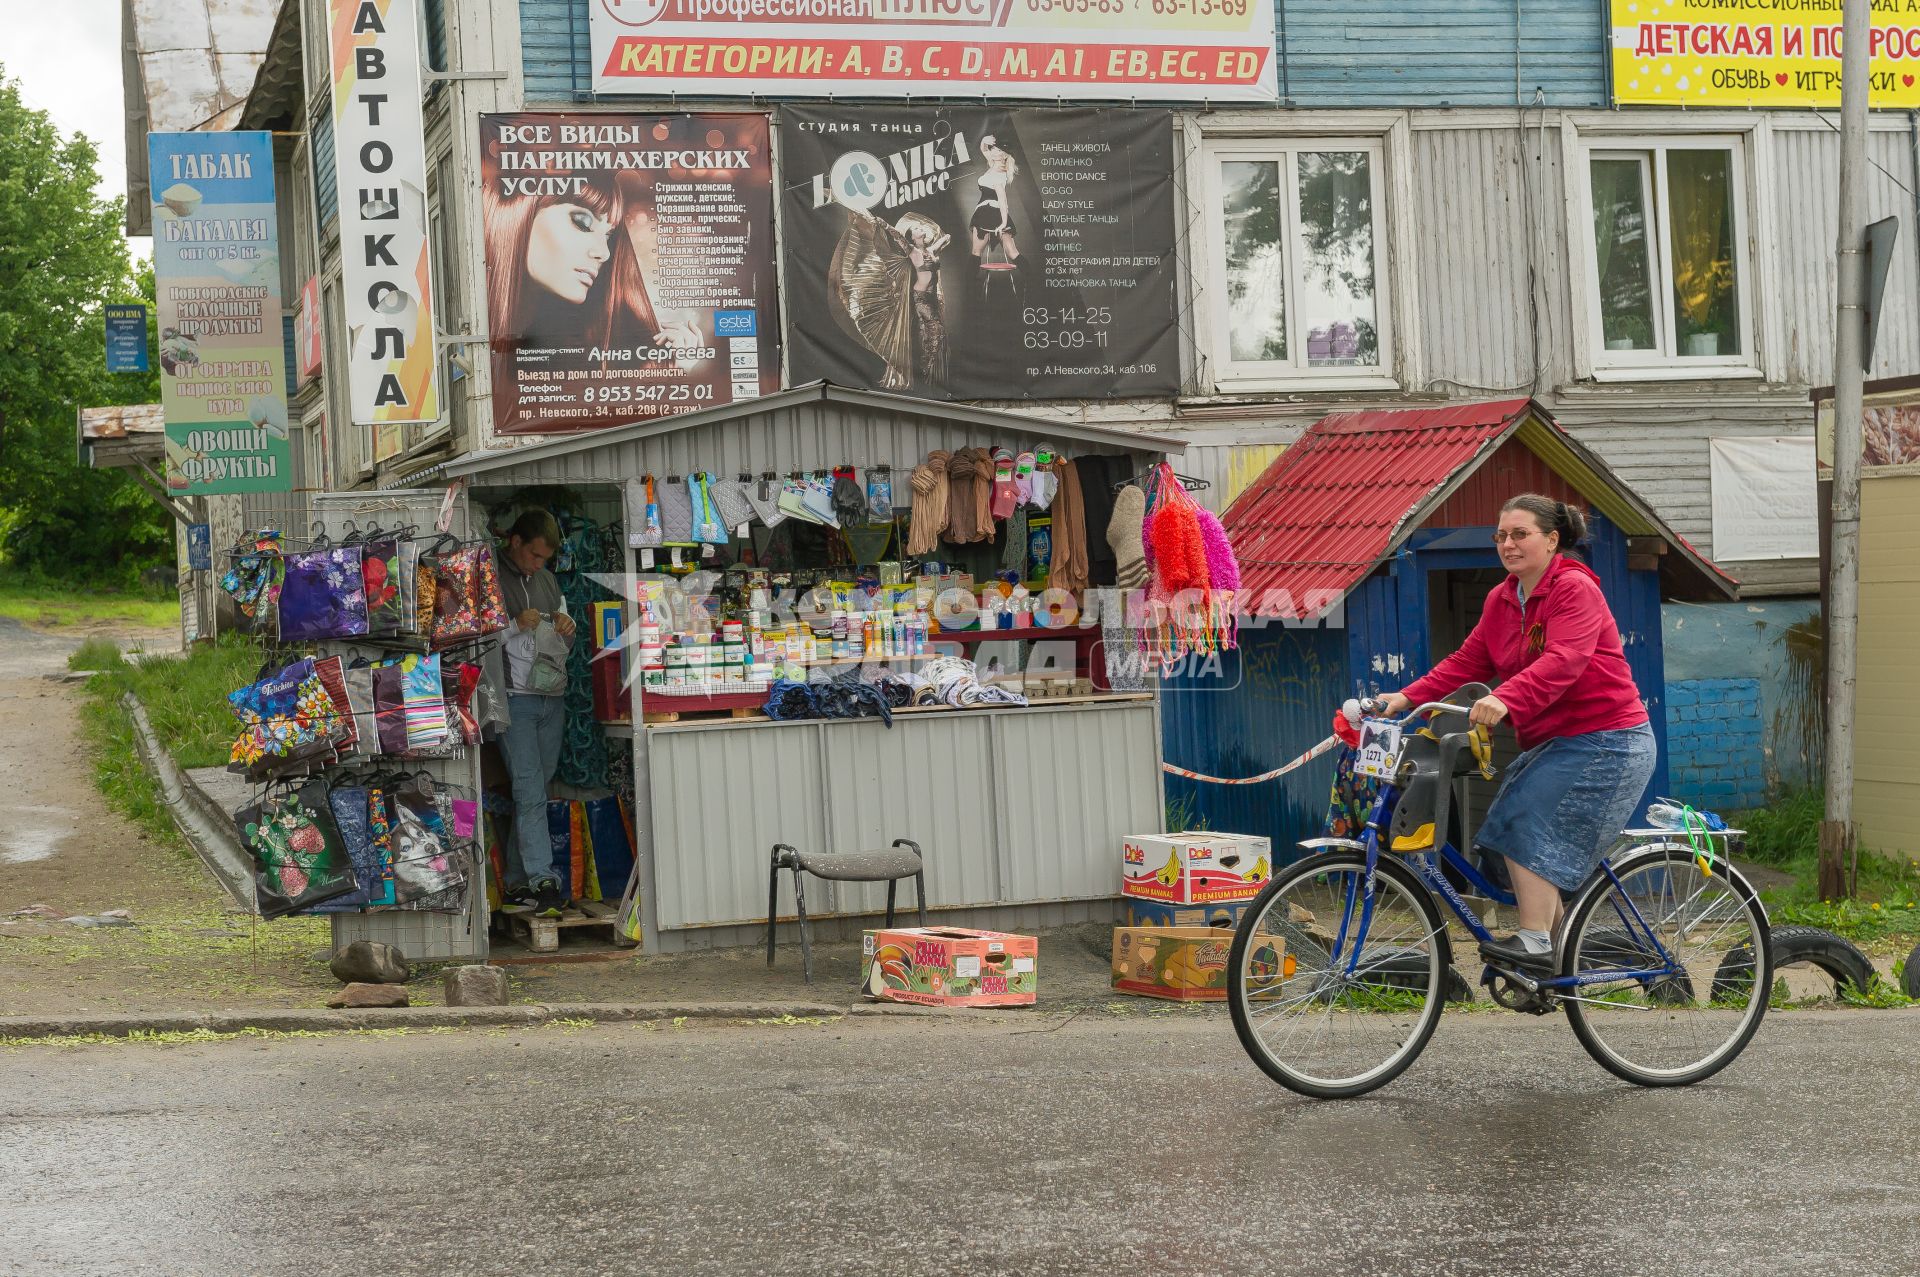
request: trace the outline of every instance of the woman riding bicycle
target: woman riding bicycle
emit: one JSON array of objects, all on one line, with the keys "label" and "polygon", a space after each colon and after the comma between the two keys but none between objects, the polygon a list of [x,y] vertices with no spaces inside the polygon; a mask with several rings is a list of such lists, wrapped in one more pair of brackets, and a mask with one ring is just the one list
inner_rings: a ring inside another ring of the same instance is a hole
[{"label": "woman riding bicycle", "polygon": [[1499,679],[1497,690],[1472,704],[1470,722],[1489,727],[1510,717],[1523,751],[1510,767],[1474,845],[1506,859],[1517,903],[1519,930],[1512,940],[1482,944],[1483,955],[1534,970],[1553,966],[1554,934],[1563,914],[1562,893],[1579,889],[1634,814],[1654,770],[1657,745],[1624,654],[1618,629],[1593,570],[1564,553],[1585,537],[1585,519],[1576,509],[1538,494],[1523,494],[1505,503],[1494,539],[1510,578],[1490,591],[1480,620],[1461,648],[1407,688],[1382,698],[1385,714],[1400,715],[1416,704],[1434,701],[1471,682]]}]

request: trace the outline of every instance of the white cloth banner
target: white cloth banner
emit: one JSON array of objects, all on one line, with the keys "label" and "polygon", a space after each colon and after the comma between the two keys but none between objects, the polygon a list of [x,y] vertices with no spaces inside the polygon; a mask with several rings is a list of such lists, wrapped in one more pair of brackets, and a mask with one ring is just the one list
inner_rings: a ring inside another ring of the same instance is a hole
[{"label": "white cloth banner", "polygon": [[1814,437],[1731,437],[1710,439],[1710,458],[1713,558],[1723,562],[1817,557],[1819,552]]}]

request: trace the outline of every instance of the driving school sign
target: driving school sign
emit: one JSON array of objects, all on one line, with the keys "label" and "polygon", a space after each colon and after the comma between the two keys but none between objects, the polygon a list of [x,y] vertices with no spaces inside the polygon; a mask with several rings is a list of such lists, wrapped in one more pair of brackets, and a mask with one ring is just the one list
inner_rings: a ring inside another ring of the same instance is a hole
[{"label": "driving school sign", "polygon": [[426,178],[417,0],[327,0],[344,303],[348,330],[347,372],[352,420],[357,424],[382,425],[435,422],[439,416],[426,211]]},{"label": "driving school sign", "polygon": [[[1841,0],[1666,0],[1611,0],[1611,67],[1617,103],[1666,106],[1839,107],[1841,73]],[[1906,0],[1875,0],[1871,10],[1870,95],[1873,108],[1920,108],[1920,8]]]},{"label": "driving school sign", "polygon": [[616,94],[671,93],[693,96],[1002,96],[1080,100],[1277,102],[1273,0],[592,0],[590,28],[595,92]]}]

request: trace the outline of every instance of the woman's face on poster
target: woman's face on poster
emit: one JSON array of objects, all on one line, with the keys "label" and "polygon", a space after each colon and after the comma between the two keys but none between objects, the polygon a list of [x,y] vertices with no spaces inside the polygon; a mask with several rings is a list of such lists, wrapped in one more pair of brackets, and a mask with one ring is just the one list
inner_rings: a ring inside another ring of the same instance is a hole
[{"label": "woman's face on poster", "polygon": [[610,255],[610,238],[616,227],[581,204],[555,203],[540,209],[531,220],[526,253],[526,271],[533,282],[567,303],[578,304],[585,301]]}]

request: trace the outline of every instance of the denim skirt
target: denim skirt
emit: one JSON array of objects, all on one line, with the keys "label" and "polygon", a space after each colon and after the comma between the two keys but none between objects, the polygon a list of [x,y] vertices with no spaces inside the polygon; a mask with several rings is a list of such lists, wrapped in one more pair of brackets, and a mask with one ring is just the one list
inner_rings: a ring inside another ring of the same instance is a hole
[{"label": "denim skirt", "polygon": [[1656,765],[1656,742],[1649,724],[1631,728],[1600,731],[1551,739],[1523,753],[1510,765],[1483,827],[1476,833],[1475,844],[1529,870],[1567,892],[1580,888],[1633,817]]}]

